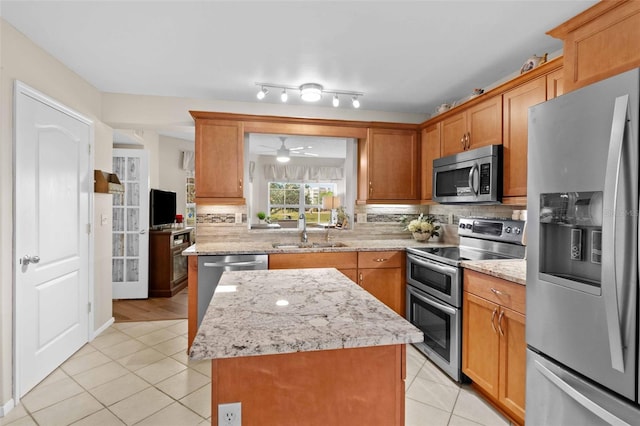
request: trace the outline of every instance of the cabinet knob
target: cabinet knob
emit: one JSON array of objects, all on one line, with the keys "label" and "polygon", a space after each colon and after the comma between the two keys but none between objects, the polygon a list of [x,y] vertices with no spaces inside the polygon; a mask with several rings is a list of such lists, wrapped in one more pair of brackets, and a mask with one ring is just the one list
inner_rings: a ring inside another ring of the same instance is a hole
[{"label": "cabinet knob", "polygon": [[241,190],[243,186],[243,182],[242,179],[239,179],[239,187]]},{"label": "cabinet knob", "polygon": [[376,262],[385,262],[389,259],[383,258],[377,258],[373,260]]},{"label": "cabinet knob", "polygon": [[369,185],[369,195],[371,195],[373,190],[372,183],[370,180]]},{"label": "cabinet knob", "polygon": [[359,275],[359,280],[361,284],[363,281],[363,275],[361,272]]},{"label": "cabinet knob", "polygon": [[465,136],[467,135],[463,135],[460,140],[461,145],[464,151],[465,147]]}]

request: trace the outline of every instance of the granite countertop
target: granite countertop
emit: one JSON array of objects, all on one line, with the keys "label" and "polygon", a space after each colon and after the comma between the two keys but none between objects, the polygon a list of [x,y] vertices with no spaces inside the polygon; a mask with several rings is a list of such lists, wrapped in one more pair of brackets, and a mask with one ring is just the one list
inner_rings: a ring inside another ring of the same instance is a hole
[{"label": "granite countertop", "polygon": [[523,285],[526,285],[526,260],[522,259],[509,259],[507,260],[495,260],[473,261],[464,261],[460,264],[465,268],[497,277]]},{"label": "granite countertop", "polygon": [[191,359],[227,358],[262,355],[412,343],[424,341],[422,332],[335,269],[331,268],[313,269],[242,271],[224,273],[201,324],[190,351]]},{"label": "granite countertop", "polygon": [[[337,252],[362,251],[397,250],[403,250],[409,247],[437,247],[452,246],[452,244],[448,244],[437,242],[424,243],[408,238],[406,239],[372,240],[347,240],[333,241],[333,243],[341,243],[345,245],[344,247],[319,247],[297,248],[288,247],[274,248],[272,243],[280,241],[263,241],[223,242],[214,242],[196,243],[183,251],[183,255],[217,255],[240,254],[263,254],[290,253]],[[317,241],[321,244],[327,244],[323,241]]]}]

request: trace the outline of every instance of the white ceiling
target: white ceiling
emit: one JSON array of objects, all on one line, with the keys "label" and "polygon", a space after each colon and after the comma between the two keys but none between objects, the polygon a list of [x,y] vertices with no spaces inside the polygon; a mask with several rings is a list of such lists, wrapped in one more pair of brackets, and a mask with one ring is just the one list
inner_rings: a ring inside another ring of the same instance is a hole
[{"label": "white ceiling", "polygon": [[[306,82],[315,82],[329,88],[364,92],[361,109],[431,114],[438,104],[462,99],[476,87],[483,88],[517,71],[532,54],[552,53],[561,49],[561,42],[544,33],[592,5],[595,1],[296,1],[139,1],[98,0],[68,1],[1,0],[2,17],[101,91],[250,102],[257,102],[255,82],[269,82],[296,86]],[[279,103],[279,97],[273,90],[263,102]],[[295,95],[289,95],[289,104],[301,103]],[[330,98],[322,100],[330,109]],[[351,108],[344,100],[340,108]]]}]

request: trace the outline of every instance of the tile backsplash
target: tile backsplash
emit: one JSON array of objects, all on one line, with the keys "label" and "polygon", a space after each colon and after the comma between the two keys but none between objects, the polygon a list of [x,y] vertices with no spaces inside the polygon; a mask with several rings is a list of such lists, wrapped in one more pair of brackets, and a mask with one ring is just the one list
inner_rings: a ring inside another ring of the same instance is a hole
[{"label": "tile backsplash", "polygon": [[[441,224],[443,231],[440,241],[453,244],[458,244],[457,226],[460,217],[468,217],[511,218],[513,211],[526,208],[526,206],[496,205],[381,205],[356,205],[354,211],[355,220],[350,217],[350,227],[346,230],[331,230],[332,237],[338,240],[387,239],[411,238],[411,234],[404,230],[403,217],[408,221],[417,218],[420,213],[434,215]],[[198,205],[196,217],[196,237],[198,242],[218,241],[222,238],[227,241],[241,241],[272,240],[276,238],[282,241],[299,239],[298,229],[249,229],[246,205]],[[325,229],[309,227],[308,231],[310,240],[318,240],[324,238],[326,233]]]}]

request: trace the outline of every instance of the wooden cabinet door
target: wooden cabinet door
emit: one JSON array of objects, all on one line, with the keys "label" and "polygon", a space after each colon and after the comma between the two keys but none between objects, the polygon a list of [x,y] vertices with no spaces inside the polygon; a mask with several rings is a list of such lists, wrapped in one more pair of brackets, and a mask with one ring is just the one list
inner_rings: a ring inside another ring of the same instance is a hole
[{"label": "wooden cabinet door", "polygon": [[469,140],[467,144],[467,149],[474,149],[482,146],[491,145],[498,145],[502,144],[502,97],[500,95],[487,99],[487,100],[472,107],[467,110],[467,129]]},{"label": "wooden cabinet door", "polygon": [[500,368],[499,401],[503,404],[523,423],[525,415],[525,394],[526,358],[525,317],[521,314],[506,308],[502,308],[499,320],[500,329],[503,334],[500,339]]},{"label": "wooden cabinet door", "polygon": [[466,132],[467,132],[466,115],[463,111],[442,121],[441,146],[441,153],[443,157],[455,154],[461,152],[465,149],[465,143],[463,139]]},{"label": "wooden cabinet door", "polygon": [[229,199],[228,202],[244,203],[243,192],[243,131],[241,123],[212,120],[196,120],[196,133],[195,146],[196,154],[195,174],[196,198],[210,198]]},{"label": "wooden cabinet door", "polygon": [[546,75],[546,82],[547,90],[546,99],[549,100],[557,97],[564,94],[564,68],[560,68]]},{"label": "wooden cabinet door", "polygon": [[384,268],[368,269],[358,269],[359,278],[358,282],[362,287],[383,303],[400,315],[404,317],[404,293],[402,288],[403,272],[401,268]]},{"label": "wooden cabinet door", "polygon": [[515,88],[503,94],[504,129],[503,146],[503,196],[507,197],[514,196],[527,196],[527,161],[528,139],[528,111],[529,107],[545,101],[546,97],[546,80],[543,76]]},{"label": "wooden cabinet door", "polygon": [[368,160],[369,200],[417,200],[419,196],[418,191],[418,165],[419,161],[418,152],[417,132],[413,130],[395,129],[370,129],[368,144]]},{"label": "wooden cabinet door", "polygon": [[330,252],[308,253],[277,253],[269,255],[269,269],[285,269],[308,268],[335,268],[341,270],[357,269],[357,252],[352,252]]},{"label": "wooden cabinet door", "polygon": [[498,398],[499,374],[499,360],[500,340],[496,325],[499,314],[499,305],[490,302],[465,291],[463,295],[463,314],[462,371],[491,396]]},{"label": "wooden cabinet door", "polygon": [[439,158],[441,154],[441,123],[439,122],[431,125],[423,129],[421,135],[421,200],[431,200],[433,190],[432,186],[433,172],[433,160]]}]

